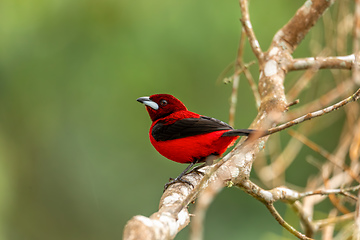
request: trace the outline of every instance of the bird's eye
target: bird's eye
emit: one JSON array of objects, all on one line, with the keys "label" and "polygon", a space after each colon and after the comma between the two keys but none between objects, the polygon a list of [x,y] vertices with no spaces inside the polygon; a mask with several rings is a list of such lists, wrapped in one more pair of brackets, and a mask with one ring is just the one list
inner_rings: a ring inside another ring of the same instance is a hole
[{"label": "bird's eye", "polygon": [[169,103],[164,99],[163,98],[160,102],[161,107],[162,106],[165,106]]}]

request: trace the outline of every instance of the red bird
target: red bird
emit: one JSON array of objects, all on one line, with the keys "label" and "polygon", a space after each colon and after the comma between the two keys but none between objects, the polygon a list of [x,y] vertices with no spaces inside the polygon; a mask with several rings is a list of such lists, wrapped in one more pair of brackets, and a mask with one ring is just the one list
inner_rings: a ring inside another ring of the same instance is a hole
[{"label": "red bird", "polygon": [[165,189],[170,185],[176,182],[184,182],[193,185],[185,180],[181,179],[194,164],[205,161],[208,156],[213,155],[218,156],[224,153],[230,145],[231,147],[239,136],[247,136],[255,130],[247,129],[234,129],[227,124],[219,120],[188,111],[184,104],[179,100],[171,95],[167,94],[156,94],[149,97],[141,97],[136,100],[144,104],[152,121],[149,133],[151,143],[160,154],[173,161],[180,163],[189,163],[190,165],[176,178],[165,185]]}]

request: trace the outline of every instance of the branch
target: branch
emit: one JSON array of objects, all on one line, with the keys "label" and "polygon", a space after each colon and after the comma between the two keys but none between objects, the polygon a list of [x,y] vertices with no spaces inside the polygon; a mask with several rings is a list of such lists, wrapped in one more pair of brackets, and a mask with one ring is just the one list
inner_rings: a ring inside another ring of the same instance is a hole
[{"label": "branch", "polygon": [[[237,186],[261,202],[267,207],[270,212],[279,223],[281,225],[291,233],[300,239],[312,239],[299,232],[285,221],[282,218],[276,210],[273,205],[273,203],[279,200],[289,203],[294,203],[302,198],[311,196],[316,195],[322,195],[339,194],[349,198],[355,201],[358,201],[358,198],[351,195],[347,192],[353,191],[357,191],[360,189],[360,185],[352,187],[340,189],[322,189],[300,193],[294,190],[284,187],[280,187],[274,188],[270,190],[265,190],[261,188],[249,180],[245,180],[237,184]],[[297,212],[302,220],[303,218],[307,224],[312,231],[317,230],[315,227],[306,215],[306,213],[302,211],[302,208],[298,206],[293,206],[297,208]]]},{"label": "branch", "polygon": [[313,112],[307,114],[300,117],[278,126],[270,129],[268,131],[269,134],[272,134],[276,132],[281,131],[285,129],[293,126],[303,122],[323,115],[339,109],[347,104],[358,100],[360,96],[360,87],[354,94],[347,98],[335,104],[320,110]]},{"label": "branch", "polygon": [[312,215],[309,214],[300,202],[301,201],[297,201],[292,204],[291,203],[291,207],[294,211],[299,217],[300,221],[301,222],[304,229],[306,235],[309,236],[313,236],[316,229],[312,223]]},{"label": "branch", "polygon": [[313,238],[310,238],[296,230],[296,229],[286,222],[277,211],[273,205],[274,204],[265,204],[269,211],[272,215],[278,222],[278,223],[291,233],[300,239],[305,240],[310,240]]},{"label": "branch", "polygon": [[238,88],[240,79],[240,71],[238,71],[242,68],[243,62],[243,56],[245,41],[245,35],[243,29],[242,32],[239,43],[237,55],[235,65],[235,72],[232,78],[233,80],[233,84],[231,96],[230,100],[229,121],[229,125],[233,127],[234,127],[235,119],[235,113],[236,109],[237,101]]},{"label": "branch", "polygon": [[[167,190],[163,195],[160,201],[159,211],[155,213],[148,218],[143,216],[136,216],[129,220],[125,227],[123,239],[131,240],[135,239],[144,240],[164,240],[173,239],[180,230],[186,226],[187,226],[190,221],[190,216],[186,208],[182,207],[186,198],[191,191],[191,186],[184,184],[173,184],[167,189],[171,189],[171,191]],[[201,177],[196,173],[194,172],[187,175],[183,178],[194,184],[200,181]],[[175,208],[180,208],[180,211],[174,211]]]},{"label": "branch", "polygon": [[[358,0],[356,0],[355,8],[354,23],[354,29],[353,46],[353,50],[355,53],[355,58],[353,76],[354,82],[356,82],[359,86],[360,82],[360,68],[358,62],[359,64],[360,54],[359,44],[360,38],[360,1]],[[359,235],[360,233],[360,225],[359,227]]]},{"label": "branch", "polygon": [[322,195],[339,194],[349,198],[350,199],[354,200],[355,202],[359,199],[358,198],[352,195],[348,194],[348,192],[352,191],[356,191],[360,189],[360,185],[358,185],[356,186],[347,188],[333,189],[323,189],[305,192],[299,194],[299,199],[302,198],[309,196],[318,195]]},{"label": "branch", "polygon": [[360,184],[352,187],[335,189],[320,189],[312,191],[302,192],[303,193],[284,187],[277,187],[270,190],[265,190],[260,187],[249,180],[247,180],[237,184],[237,186],[258,200],[264,203],[273,203],[279,200],[281,200],[288,203],[292,203],[301,199],[305,197],[316,195],[324,195],[337,194],[342,195],[351,199],[357,202],[358,198],[352,195],[349,195],[348,192],[353,191],[358,191],[360,188]]},{"label": "branch", "polygon": [[302,135],[301,134],[294,131],[289,131],[289,134],[294,137],[296,138],[307,146],[311,148],[313,150],[319,153],[333,164],[345,172],[347,172],[349,175],[350,176],[359,183],[360,183],[360,178],[358,173],[353,172],[353,170],[347,166],[344,164],[346,163],[340,164],[336,161],[338,159],[324,149],[319,146]]},{"label": "branch", "polygon": [[316,230],[321,229],[326,226],[332,224],[348,221],[353,220],[355,215],[354,213],[349,213],[347,214],[335,217],[324,219],[314,221],[313,224]]},{"label": "branch", "polygon": [[191,225],[190,240],[201,240],[203,239],[203,235],[204,223],[206,212],[211,203],[216,196],[223,188],[224,184],[218,181],[211,184],[206,188],[204,190],[200,195],[197,200],[197,202],[194,211],[194,216],[197,216],[192,219]]},{"label": "branch", "polygon": [[241,6],[242,19],[240,19],[240,20],[247,35],[253,52],[257,58],[260,64],[263,62],[264,54],[254,33],[250,19],[248,7],[248,1],[246,0],[239,0],[240,8]]},{"label": "branch", "polygon": [[355,56],[356,55],[352,54],[347,56],[327,57],[311,57],[307,58],[293,59],[289,62],[287,66],[289,71],[299,70],[314,69],[346,69],[351,70],[353,67],[355,63]]},{"label": "branch", "polygon": [[256,63],[254,61],[244,65],[243,56],[246,36],[244,28],[242,28],[241,37],[239,43],[238,51],[235,63],[235,71],[233,75],[228,79],[232,80],[233,84],[232,91],[230,99],[229,122],[229,125],[233,127],[235,122],[235,114],[237,102],[238,89],[240,78],[240,74],[243,72],[250,86],[254,96],[256,104],[257,109],[260,105],[260,96],[257,87],[253,78],[250,71],[249,72],[248,67],[254,63]]},{"label": "branch", "polygon": [[284,117],[287,119],[291,119],[295,117],[295,116],[302,115],[305,113],[311,112],[319,108],[324,108],[325,106],[330,104],[344,95],[350,90],[353,90],[354,84],[354,83],[351,78],[347,80],[343,81],[336,86],[336,87],[329,91],[328,92],[317,99],[301,106],[287,113],[288,114]]},{"label": "branch", "polygon": [[298,9],[294,17],[282,28],[277,32],[274,38],[274,43],[282,48],[287,50],[291,55],[309,31],[315,24],[325,11],[327,9],[333,4],[335,0],[313,0],[311,1],[306,1],[302,7]]},{"label": "branch", "polygon": [[[175,237],[177,233],[189,223],[190,216],[187,210],[187,206],[193,201],[202,190],[213,183],[224,183],[229,179],[238,178],[243,179],[249,177],[252,162],[255,155],[262,149],[254,146],[259,145],[260,139],[255,139],[251,141],[240,142],[237,147],[236,151],[232,151],[216,164],[199,169],[198,172],[194,171],[184,176],[183,179],[189,181],[194,187],[181,183],[174,184],[168,187],[161,198],[160,203],[159,211],[148,218],[141,216],[136,216],[129,220],[124,231],[124,239],[139,239],[154,240],[171,239]],[[202,171],[204,175],[198,173]]]},{"label": "branch", "polygon": [[300,239],[309,240],[311,239],[298,231],[284,220],[281,216],[277,211],[273,205],[274,202],[281,199],[283,200],[287,199],[288,201],[293,202],[299,198],[299,193],[290,189],[282,187],[275,188],[268,191],[261,188],[249,180],[247,180],[237,184],[238,188],[239,187],[253,197],[261,202],[267,207],[269,211],[276,220],[282,226],[291,233]]}]

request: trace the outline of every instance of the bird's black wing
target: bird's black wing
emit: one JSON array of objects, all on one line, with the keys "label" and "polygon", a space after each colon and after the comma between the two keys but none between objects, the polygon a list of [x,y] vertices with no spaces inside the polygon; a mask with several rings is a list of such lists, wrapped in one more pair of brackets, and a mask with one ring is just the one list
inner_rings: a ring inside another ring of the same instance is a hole
[{"label": "bird's black wing", "polygon": [[219,120],[204,116],[199,117],[201,118],[187,118],[179,120],[171,124],[168,124],[161,122],[156,123],[153,128],[151,133],[153,138],[157,141],[163,141],[176,139],[208,133],[216,131],[225,130],[232,130],[233,128],[229,125]]}]

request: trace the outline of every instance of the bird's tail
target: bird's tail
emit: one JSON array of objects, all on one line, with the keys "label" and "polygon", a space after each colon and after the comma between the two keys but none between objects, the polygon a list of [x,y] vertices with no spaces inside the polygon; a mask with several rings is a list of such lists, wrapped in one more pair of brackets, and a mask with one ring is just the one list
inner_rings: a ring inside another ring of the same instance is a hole
[{"label": "bird's tail", "polygon": [[234,129],[223,133],[222,136],[231,136],[229,137],[236,136],[248,136],[253,134],[255,136],[260,137],[258,138],[263,137],[271,134],[268,130],[264,130],[246,129]]},{"label": "bird's tail", "polygon": [[226,132],[221,135],[224,136],[247,136],[251,134],[252,133],[256,132],[256,130],[250,129],[233,129],[235,130],[231,130]]}]

